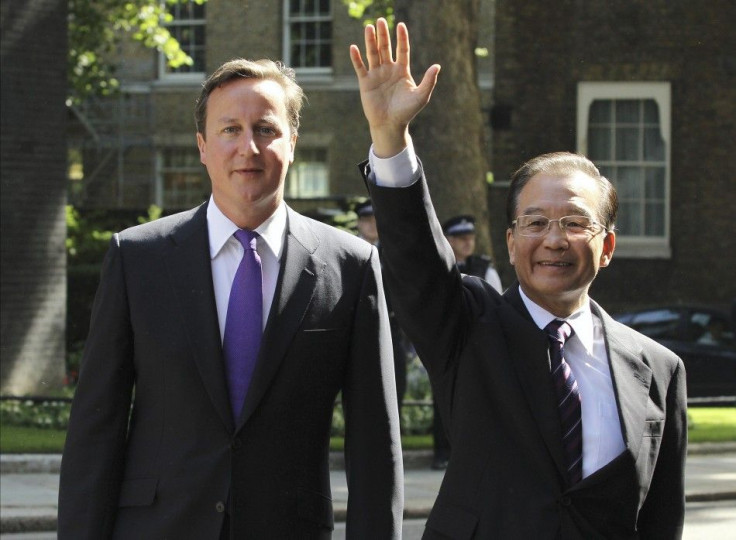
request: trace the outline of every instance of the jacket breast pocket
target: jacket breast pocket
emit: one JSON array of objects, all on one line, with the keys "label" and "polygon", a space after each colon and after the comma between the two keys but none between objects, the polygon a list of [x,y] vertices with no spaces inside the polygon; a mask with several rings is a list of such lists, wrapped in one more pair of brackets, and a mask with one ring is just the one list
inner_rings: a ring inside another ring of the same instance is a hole
[{"label": "jacket breast pocket", "polygon": [[132,479],[124,480],[121,485],[118,507],[148,506],[152,504],[155,498],[158,480],[154,478],[149,478],[145,479]]}]

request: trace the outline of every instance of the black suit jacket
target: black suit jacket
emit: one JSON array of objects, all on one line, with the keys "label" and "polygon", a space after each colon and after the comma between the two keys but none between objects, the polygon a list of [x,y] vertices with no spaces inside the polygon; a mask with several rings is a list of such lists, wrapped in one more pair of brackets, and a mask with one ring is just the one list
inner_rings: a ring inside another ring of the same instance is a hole
[{"label": "black suit jacket", "polygon": [[333,404],[341,390],[347,427],[345,448],[349,493],[347,527],[350,538],[395,538],[400,534],[403,498],[401,457],[390,333],[377,253],[367,242],[288,210],[287,235],[276,292],[264,333],[259,359],[240,419],[231,417],[212,282],[205,204],[196,209],[123,231],[112,238],[95,302],[62,462],[59,504],[59,539],[131,538],[218,539],[225,511],[229,512],[234,538],[330,538],[333,521],[329,473],[329,444]]},{"label": "black suit jacket", "polygon": [[516,283],[502,296],[480,278],[460,275],[433,209],[424,177],[407,188],[381,188],[367,180],[383,247],[384,277],[402,328],[406,331],[426,367],[454,450],[423,538],[432,539],[502,538],[511,539],[680,538],[684,513],[684,464],[686,452],[686,399],[684,366],[674,354],[638,333],[614,321],[594,301],[591,308],[602,321],[619,417],[626,450],[609,464],[571,488],[566,486],[561,436],[549,366],[547,339],[525,308]]}]

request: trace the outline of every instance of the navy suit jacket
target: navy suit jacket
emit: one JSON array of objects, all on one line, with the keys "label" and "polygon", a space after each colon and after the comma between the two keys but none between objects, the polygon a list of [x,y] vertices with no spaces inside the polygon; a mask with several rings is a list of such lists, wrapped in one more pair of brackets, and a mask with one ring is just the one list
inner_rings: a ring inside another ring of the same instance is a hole
[{"label": "navy suit jacket", "polygon": [[391,339],[377,252],[368,242],[288,210],[287,235],[276,292],[263,337],[259,358],[240,418],[231,417],[212,281],[205,204],[195,209],[123,231],[112,238],[95,302],[63,457],[59,502],[59,539],[142,538],[219,538],[225,511],[229,512],[233,538],[330,538],[333,524],[329,470],[329,445],[333,405],[341,391],[346,423],[345,451],[349,493],[347,524],[349,538],[399,538],[403,503],[403,480]]},{"label": "navy suit jacket", "polygon": [[610,463],[572,487],[566,486],[561,434],[549,365],[547,337],[534,323],[522,301],[516,283],[502,296],[480,278],[461,275],[434,211],[424,175],[419,181],[407,188],[382,188],[367,180],[383,249],[384,278],[400,323],[426,366],[452,448],[452,456],[425,532],[424,539],[511,539],[680,538],[684,519],[684,465],[687,439],[685,372],[681,360],[670,351],[610,318],[594,301],[591,309],[602,321],[619,417],[626,450]]}]

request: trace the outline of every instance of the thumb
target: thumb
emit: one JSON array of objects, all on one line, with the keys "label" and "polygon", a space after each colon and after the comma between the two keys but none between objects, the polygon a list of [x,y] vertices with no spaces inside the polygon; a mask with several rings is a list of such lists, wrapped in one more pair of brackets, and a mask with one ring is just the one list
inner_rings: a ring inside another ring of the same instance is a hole
[{"label": "thumb", "polygon": [[428,68],[423,77],[422,80],[417,88],[425,104],[429,102],[431,95],[437,83],[439,74],[441,67],[439,64],[434,64]]}]

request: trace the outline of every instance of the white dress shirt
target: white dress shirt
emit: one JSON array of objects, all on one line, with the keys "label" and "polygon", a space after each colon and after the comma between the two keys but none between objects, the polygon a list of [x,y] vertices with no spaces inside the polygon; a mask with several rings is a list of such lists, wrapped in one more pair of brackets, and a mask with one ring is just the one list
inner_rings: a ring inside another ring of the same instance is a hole
[{"label": "white dress shirt", "polygon": [[[221,340],[223,340],[230,293],[234,277],[244,253],[244,249],[238,240],[232,235],[239,229],[232,221],[225,216],[210,197],[207,212],[207,221],[213,282]],[[258,227],[255,232],[259,234],[257,241],[257,251],[262,263],[263,295],[263,326],[265,327],[275,292],[278,277],[286,230],[287,214],[283,201],[274,214]]]},{"label": "white dress shirt", "polygon": [[[601,321],[592,313],[588,302],[585,307],[565,319],[574,330],[574,334],[565,345],[564,356],[577,380],[581,397],[583,432],[583,477],[589,476],[619,455],[625,448],[611,376]],[[418,162],[412,144],[400,153],[387,159],[378,158],[371,147],[369,158],[371,169],[370,177],[378,186],[400,188],[410,186],[419,179]],[[537,326],[542,329],[556,317],[530,300],[520,288],[521,297]]]},{"label": "white dress shirt", "polygon": [[[583,477],[588,476],[604,466],[620,454],[625,449],[610,371],[601,321],[591,311],[589,301],[584,307],[564,319],[573,328],[574,333],[564,345],[564,357],[577,381],[581,399],[583,435]],[[542,330],[556,317],[529,299],[519,286],[521,298],[537,326]]]}]

